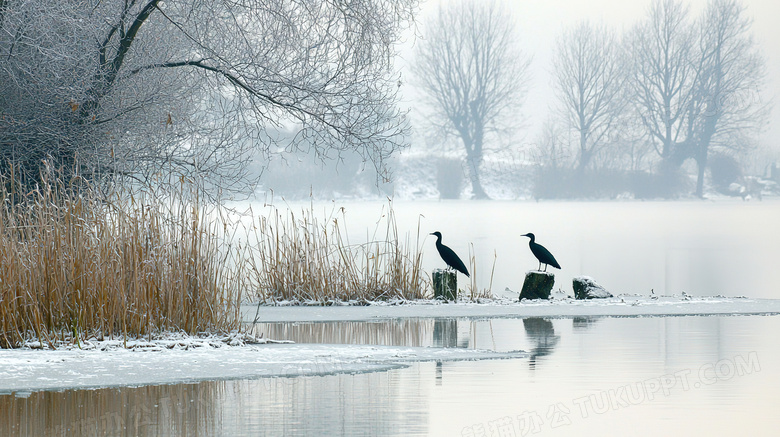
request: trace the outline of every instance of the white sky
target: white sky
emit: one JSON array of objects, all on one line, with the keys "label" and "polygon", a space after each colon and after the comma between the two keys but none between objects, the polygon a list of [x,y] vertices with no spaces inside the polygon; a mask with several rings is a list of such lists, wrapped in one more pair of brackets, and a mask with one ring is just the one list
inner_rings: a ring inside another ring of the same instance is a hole
[{"label": "white sky", "polygon": [[[533,57],[531,82],[523,113],[528,119],[527,127],[522,131],[523,141],[527,143],[534,141],[537,136],[553,102],[550,84],[550,63],[555,40],[562,30],[583,20],[605,23],[620,32],[631,27],[645,16],[652,0],[502,0],[513,9],[521,37],[523,49]],[[767,81],[761,100],[780,102],[780,0],[741,0],[747,7],[747,14],[754,20],[753,32],[767,62]],[[780,107],[772,111],[769,129],[762,138],[763,145],[771,148],[780,154]],[[419,22],[423,23],[427,15],[435,11],[438,3],[446,0],[427,0],[422,5]],[[708,0],[685,0],[691,9],[691,16],[696,18]],[[406,61],[411,60],[413,51],[408,47],[401,52]],[[408,89],[406,95],[414,95],[414,90]]]}]

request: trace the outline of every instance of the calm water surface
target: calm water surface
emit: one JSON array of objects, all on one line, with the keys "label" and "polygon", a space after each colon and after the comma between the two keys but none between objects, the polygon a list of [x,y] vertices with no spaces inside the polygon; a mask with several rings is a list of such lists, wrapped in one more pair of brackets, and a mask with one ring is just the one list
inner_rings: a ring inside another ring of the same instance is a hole
[{"label": "calm water surface", "polygon": [[[780,420],[776,412],[780,380],[780,317],[737,316],[731,317],[504,319],[423,319],[374,322],[290,323],[257,326],[270,336],[298,341],[482,348],[504,351],[522,349],[530,352],[527,358],[508,360],[416,363],[410,367],[377,373],[257,379],[129,388],[34,393],[28,397],[0,396],[0,435],[434,435],[439,436],[484,435],[568,435],[776,435]],[[305,367],[316,369],[316,360]]]}]

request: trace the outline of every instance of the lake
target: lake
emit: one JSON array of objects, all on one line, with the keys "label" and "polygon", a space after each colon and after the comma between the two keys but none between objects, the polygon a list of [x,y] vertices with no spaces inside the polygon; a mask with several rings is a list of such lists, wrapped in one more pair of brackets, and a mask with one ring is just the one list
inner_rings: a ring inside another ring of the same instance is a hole
[{"label": "lake", "polygon": [[[213,381],[185,384],[32,393],[22,397],[0,395],[0,435],[270,435],[421,435],[450,436],[533,435],[535,430],[545,435],[728,435],[740,433],[774,436],[780,423],[775,400],[780,387],[780,318],[773,316],[686,317],[596,318],[407,319],[364,322],[280,323],[257,326],[269,336],[303,342],[354,343],[522,350],[529,352],[526,358],[482,361],[424,362],[383,372]],[[315,370],[319,363],[315,360],[304,365]]]},{"label": "lake", "polygon": [[[207,381],[197,383],[38,392],[0,395],[0,435],[271,435],[423,435],[446,436],[604,435],[775,435],[780,423],[775,410],[780,383],[780,320],[778,316],[684,316],[680,317],[442,318],[401,318],[360,321],[260,323],[255,329],[270,338],[319,343],[449,347],[528,352],[525,357],[498,360],[414,363],[383,372],[298,376],[301,366],[313,371],[330,365],[326,357],[290,367],[289,377]],[[423,235],[440,230],[446,243],[465,259],[473,243],[478,285],[488,287],[495,253],[494,291],[520,290],[524,272],[537,267],[522,234],[533,231],[564,267],[556,273],[556,287],[571,294],[571,277],[589,275],[614,293],[717,295],[778,299],[775,274],[780,258],[780,201],[749,202],[721,200],[668,202],[401,202],[393,204],[399,231],[416,235],[418,223]],[[385,202],[350,202],[335,205],[345,206],[352,243],[371,233]],[[425,270],[442,267],[431,236],[422,241]],[[314,207],[325,210],[334,206],[318,204]]]}]

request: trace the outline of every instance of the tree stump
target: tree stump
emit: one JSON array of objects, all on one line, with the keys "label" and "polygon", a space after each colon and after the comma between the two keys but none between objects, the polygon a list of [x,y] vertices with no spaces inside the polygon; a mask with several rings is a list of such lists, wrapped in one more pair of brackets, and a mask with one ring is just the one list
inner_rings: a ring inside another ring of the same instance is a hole
[{"label": "tree stump", "polygon": [[549,299],[550,294],[554,284],[554,274],[550,272],[528,271],[526,274],[519,300],[528,299]]},{"label": "tree stump", "polygon": [[434,290],[434,298],[449,301],[453,301],[457,299],[457,272],[448,270],[438,269],[434,269],[432,273],[433,286]]},{"label": "tree stump", "polygon": [[609,298],[614,296],[588,276],[580,276],[573,278],[573,288],[576,299],[586,299]]}]

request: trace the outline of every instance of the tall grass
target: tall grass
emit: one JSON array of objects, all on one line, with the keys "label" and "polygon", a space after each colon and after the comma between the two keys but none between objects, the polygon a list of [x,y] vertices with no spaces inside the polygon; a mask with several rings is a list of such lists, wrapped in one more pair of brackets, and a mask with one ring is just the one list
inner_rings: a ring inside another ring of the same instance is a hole
[{"label": "tall grass", "polygon": [[260,301],[271,304],[281,301],[330,303],[349,301],[364,303],[376,300],[402,299],[407,300],[429,298],[431,294],[430,281],[422,269],[421,237],[419,223],[414,247],[409,234],[402,241],[397,228],[391,204],[378,223],[373,236],[365,243],[351,244],[346,232],[344,208],[336,210],[323,220],[319,220],[312,206],[299,214],[287,209],[282,211],[270,206],[268,214],[258,217],[254,228],[249,270]]},{"label": "tall grass", "polygon": [[241,290],[240,268],[225,268],[233,252],[223,250],[224,240],[217,223],[207,218],[208,212],[197,200],[185,201],[182,195],[163,201],[150,196],[113,193],[106,198],[78,177],[67,179],[51,176],[45,178],[42,186],[30,192],[21,192],[13,180],[2,180],[0,191],[0,347],[15,347],[33,338],[52,347],[63,342],[79,342],[80,338],[129,337],[144,336],[167,330],[182,331],[193,334],[203,331],[227,331],[238,327]]},{"label": "tall grass", "polygon": [[[232,331],[240,328],[240,306],[243,293],[252,289],[251,297],[265,303],[290,302],[332,304],[340,302],[365,303],[380,300],[414,300],[432,297],[431,280],[422,268],[422,237],[419,221],[415,235],[399,234],[391,202],[378,220],[372,235],[356,245],[348,240],[345,209],[336,209],[320,220],[312,206],[299,212],[271,207],[253,219],[245,235],[237,236],[240,228],[221,214],[218,206],[210,208],[183,184],[180,191],[163,198],[138,192],[115,192],[105,195],[77,176],[66,179],[57,175],[44,176],[42,186],[25,193],[14,180],[0,179],[0,348],[13,348],[35,341],[52,348],[90,338],[133,338],[177,330],[191,334]],[[480,291],[473,280],[467,290],[467,297],[472,300],[490,296],[490,289]],[[476,264],[473,255],[469,258],[475,278]]]},{"label": "tall grass", "polygon": [[474,254],[474,249],[473,244],[470,244],[469,249],[469,269],[471,273],[469,280],[467,284],[463,298],[472,301],[478,301],[482,299],[493,299],[493,294],[492,289],[496,263],[497,259],[497,255],[494,250],[494,258],[490,274],[489,284],[487,288],[480,289],[477,284],[477,280],[479,272],[477,266],[476,258]]}]

